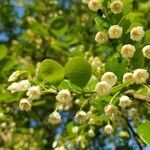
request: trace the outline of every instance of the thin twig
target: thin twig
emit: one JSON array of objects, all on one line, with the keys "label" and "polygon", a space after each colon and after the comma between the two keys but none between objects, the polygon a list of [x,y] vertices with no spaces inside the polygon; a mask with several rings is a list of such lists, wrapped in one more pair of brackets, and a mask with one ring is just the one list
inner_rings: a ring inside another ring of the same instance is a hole
[{"label": "thin twig", "polygon": [[150,104],[149,97],[147,96],[142,95],[138,94],[136,94],[134,90],[129,90],[124,93],[124,94],[130,97],[131,98],[132,98],[140,102],[147,103],[149,106]]},{"label": "thin twig", "polygon": [[122,116],[125,120],[128,126],[130,132],[137,144],[139,148],[139,150],[143,150],[143,148],[140,142],[139,141],[139,136],[138,135],[134,130],[130,124],[128,119],[124,116]]}]

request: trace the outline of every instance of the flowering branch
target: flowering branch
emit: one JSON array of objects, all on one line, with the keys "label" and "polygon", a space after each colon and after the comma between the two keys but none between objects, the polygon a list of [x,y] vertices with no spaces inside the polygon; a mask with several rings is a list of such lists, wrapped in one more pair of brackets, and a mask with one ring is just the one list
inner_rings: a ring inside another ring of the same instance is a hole
[{"label": "flowering branch", "polygon": [[148,96],[147,96],[136,94],[134,90],[129,90],[124,93],[124,94],[130,97],[131,98],[132,98],[140,102],[147,103],[149,105],[150,105],[150,101],[149,103],[148,98],[149,100]]}]

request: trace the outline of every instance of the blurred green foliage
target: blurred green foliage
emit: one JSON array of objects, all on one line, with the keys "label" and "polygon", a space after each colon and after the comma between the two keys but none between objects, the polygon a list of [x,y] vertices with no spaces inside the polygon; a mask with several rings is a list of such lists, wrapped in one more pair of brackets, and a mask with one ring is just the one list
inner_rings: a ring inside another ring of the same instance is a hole
[{"label": "blurred green foliage", "polygon": [[[57,127],[62,127],[63,131],[60,142],[70,141],[76,145],[74,139],[81,135],[85,138],[81,141],[86,145],[85,148],[78,147],[81,149],[86,149],[95,144],[95,139],[98,140],[100,148],[104,149],[108,143],[115,143],[115,149],[134,149],[134,145],[126,147],[128,143],[133,137],[129,136],[127,124],[119,116],[115,121],[121,129],[117,129],[117,124],[113,123],[114,129],[116,126],[115,134],[109,137],[106,136],[102,130],[108,119],[104,114],[104,108],[112,98],[114,93],[119,91],[124,92],[129,88],[137,90],[137,94],[144,96],[147,91],[145,87],[137,85],[131,85],[127,86],[121,83],[122,77],[124,73],[137,68],[146,68],[150,72],[150,61],[142,57],[141,48],[147,44],[150,44],[150,15],[149,11],[150,5],[147,0],[134,1],[123,0],[124,6],[124,12],[115,16],[110,11],[106,12],[109,8],[110,0],[102,0],[103,7],[102,11],[102,15],[98,12],[94,13],[79,1],[73,0],[69,9],[65,9],[58,5],[56,0],[36,0],[28,6],[24,6],[25,12],[18,25],[18,16],[10,0],[0,0],[0,32],[4,32],[9,37],[9,41],[5,41],[5,45],[1,41],[0,50],[0,126],[0,149],[29,150],[52,149],[52,142],[57,139]],[[73,116],[79,108],[76,104],[70,111],[65,122],[62,126],[51,126],[48,121],[48,116],[55,108],[55,92],[62,89],[68,89],[76,94],[75,98],[81,98],[81,106],[87,111],[93,107],[95,126],[95,136],[93,139],[87,136],[87,132],[90,128],[89,124],[80,125],[78,135],[72,132],[74,125]],[[52,94],[48,92],[37,101],[33,101],[32,108],[29,112],[19,111],[18,104],[20,99],[25,96],[24,92],[12,94],[7,91],[9,75],[16,70],[25,70],[29,73],[22,75],[18,80],[29,78],[31,83],[38,84],[44,89],[48,87]],[[149,138],[148,130],[150,129],[149,122],[141,124],[142,120],[150,120],[149,109],[149,101],[145,103],[138,101],[134,101],[133,107],[138,109],[138,115],[127,122],[133,123],[139,135],[144,141],[140,140],[143,146],[150,143]],[[107,96],[95,97],[95,95],[89,96],[88,94],[92,91],[102,75],[106,71],[112,71],[117,75],[119,84],[113,87],[111,95]],[[123,36],[118,40],[109,39],[109,43],[102,45],[97,44],[94,39],[95,35],[98,31],[107,31],[112,24],[118,24],[123,27]],[[122,58],[119,52],[123,43],[126,44],[128,43],[135,44],[137,51],[135,55],[131,60],[131,64]],[[130,30],[136,25],[143,25],[145,32],[145,36],[141,42],[135,42],[128,38]],[[106,62],[104,70],[98,71],[91,67],[91,65],[84,58],[86,51],[92,57],[98,56],[102,62]],[[119,97],[114,98],[114,104],[118,104]],[[21,31],[19,34],[14,33],[17,27]],[[128,110],[120,110],[124,115]],[[107,17],[101,17],[106,13]],[[94,97],[94,102],[90,101]],[[125,134],[121,133],[123,130]],[[42,62],[39,67],[37,66]]]}]

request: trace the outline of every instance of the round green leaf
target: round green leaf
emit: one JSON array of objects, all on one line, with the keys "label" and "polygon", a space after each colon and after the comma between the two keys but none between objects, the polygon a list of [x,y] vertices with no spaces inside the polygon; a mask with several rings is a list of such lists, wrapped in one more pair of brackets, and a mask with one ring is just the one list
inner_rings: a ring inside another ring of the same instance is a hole
[{"label": "round green leaf", "polygon": [[0,60],[2,60],[7,54],[7,47],[4,45],[0,45]]},{"label": "round green leaf", "polygon": [[58,17],[52,21],[50,31],[51,29],[51,32],[57,36],[61,36],[62,35],[66,32],[68,28],[68,24],[67,24],[66,20],[60,17]]},{"label": "round green leaf", "polygon": [[137,129],[137,131],[139,135],[144,142],[149,145],[150,143],[150,131],[149,133],[150,129],[150,121],[146,121],[148,122],[145,122],[139,125]]},{"label": "round green leaf", "polygon": [[52,83],[57,83],[61,81],[64,77],[64,70],[62,66],[58,63],[56,61],[49,59],[44,60],[42,63],[41,63],[39,68],[38,75],[39,79],[44,80],[42,81],[46,81]]},{"label": "round green leaf", "polygon": [[119,80],[121,80],[123,75],[126,71],[126,61],[123,59],[119,57],[109,57],[111,58],[107,59],[105,67],[106,69],[106,71],[110,71],[114,72],[117,76]]},{"label": "round green leaf", "polygon": [[67,76],[71,83],[72,83],[80,87],[84,87],[88,82],[91,77],[92,73],[92,69],[90,64],[85,59],[81,57],[76,57],[72,58],[66,65],[65,68],[65,72],[66,78]]}]

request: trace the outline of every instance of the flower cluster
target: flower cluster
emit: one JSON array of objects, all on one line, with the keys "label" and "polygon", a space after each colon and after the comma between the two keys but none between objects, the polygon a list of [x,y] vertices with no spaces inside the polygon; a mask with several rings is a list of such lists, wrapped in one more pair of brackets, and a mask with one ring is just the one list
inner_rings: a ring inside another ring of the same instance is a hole
[{"label": "flower cluster", "polygon": [[39,99],[41,95],[41,91],[39,86],[31,86],[31,82],[30,84],[29,80],[22,80],[18,82],[14,82],[12,81],[15,81],[18,77],[20,75],[18,71],[14,71],[16,72],[12,73],[12,75],[10,75],[9,80],[10,81],[14,83],[10,83],[12,84],[6,89],[11,91],[11,93],[20,92],[26,92],[26,96],[28,96],[28,98],[24,98],[20,100],[19,107],[22,110],[30,110],[31,106],[31,100]]},{"label": "flower cluster", "polygon": [[124,95],[120,97],[119,104],[120,107],[125,108],[131,106],[132,102],[128,96],[126,96]]},{"label": "flower cluster", "polygon": [[133,84],[134,83],[141,84],[146,83],[147,79],[149,78],[149,74],[147,70],[145,69],[139,69],[141,68],[134,70],[133,73],[129,72],[124,74],[123,77],[123,83]]},{"label": "flower cluster", "polygon": [[117,82],[117,76],[112,72],[106,72],[106,74],[105,72],[101,78],[101,82],[97,83],[95,89],[95,90],[98,94],[102,96],[103,95],[108,95],[111,91],[112,86],[114,86]]},{"label": "flower cluster", "polygon": [[103,64],[100,59],[100,58],[96,56],[96,57],[90,56],[89,58],[85,58],[88,59],[88,60],[90,63],[93,69],[99,72],[102,70]]}]

